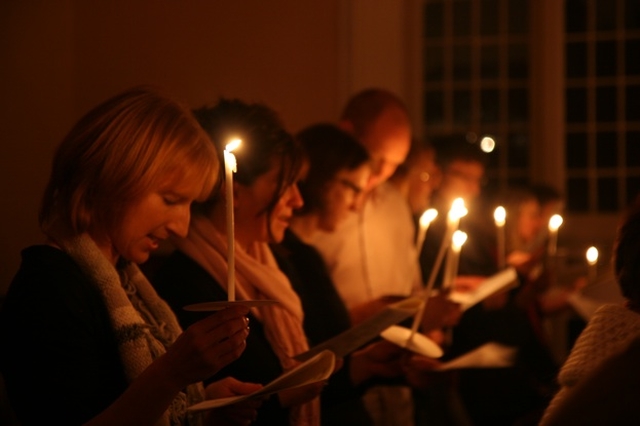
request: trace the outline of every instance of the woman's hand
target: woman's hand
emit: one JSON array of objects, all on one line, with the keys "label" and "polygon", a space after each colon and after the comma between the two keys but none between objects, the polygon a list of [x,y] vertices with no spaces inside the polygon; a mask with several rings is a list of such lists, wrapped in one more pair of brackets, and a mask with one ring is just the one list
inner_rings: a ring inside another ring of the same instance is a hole
[{"label": "woman's hand", "polygon": [[218,312],[193,324],[178,337],[174,344],[170,346],[165,354],[156,361],[165,363],[165,370],[173,383],[180,389],[189,384],[200,381],[209,377],[239,357],[246,345],[246,338],[249,332],[247,316],[248,308],[243,306],[234,306]]},{"label": "woman's hand", "polygon": [[431,296],[428,300],[421,323],[422,331],[426,333],[432,330],[444,327],[451,327],[456,325],[459,321],[462,315],[462,311],[459,304],[449,300],[448,292],[441,292],[435,296]]},{"label": "woman's hand", "polygon": [[413,353],[409,353],[403,356],[400,363],[404,373],[407,383],[414,388],[426,388],[431,383],[434,370],[442,364],[439,360]]},{"label": "woman's hand", "polygon": [[385,340],[381,340],[373,343],[358,351],[352,353],[349,365],[349,374],[353,385],[356,386],[373,377],[391,378],[400,376],[402,373],[402,369],[400,365],[400,358],[404,351],[401,347]]},{"label": "woman's hand", "polygon": [[[263,398],[259,398],[244,401],[210,411],[207,416],[205,423],[217,426],[223,425],[226,426],[238,425],[239,426],[248,425],[257,419],[257,410],[263,402]],[[212,383],[206,387],[205,394],[207,399],[215,399],[249,394],[257,391],[263,388],[261,384],[241,382],[232,377],[228,377],[219,381]]]}]

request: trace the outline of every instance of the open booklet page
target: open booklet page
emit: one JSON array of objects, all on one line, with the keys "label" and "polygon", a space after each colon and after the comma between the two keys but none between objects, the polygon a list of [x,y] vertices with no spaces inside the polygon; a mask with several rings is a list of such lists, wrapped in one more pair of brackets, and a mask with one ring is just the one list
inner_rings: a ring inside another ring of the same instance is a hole
[{"label": "open booklet page", "polygon": [[450,299],[455,302],[460,303],[462,309],[465,310],[473,306],[488,297],[500,291],[515,287],[518,285],[518,280],[516,271],[513,267],[509,267],[500,272],[489,277],[482,282],[474,291],[466,292],[461,292],[453,291],[450,296]]},{"label": "open booklet page", "polygon": [[515,360],[517,349],[499,344],[494,342],[489,342],[471,351],[441,365],[437,369],[437,371],[442,371],[467,368],[503,368],[512,366]]},{"label": "open booklet page", "polygon": [[401,301],[391,304],[374,316],[368,319],[346,331],[328,340],[295,357],[297,360],[304,361],[324,350],[330,350],[338,357],[343,357],[357,349],[376,337],[384,330],[414,315],[418,311],[422,299],[411,297]]},{"label": "open booklet page", "polygon": [[284,390],[298,387],[328,379],[335,367],[335,357],[333,353],[329,351],[323,351],[280,376],[257,391],[250,394],[210,400],[208,400],[192,405],[187,409],[191,411],[202,411],[222,407],[250,399],[261,398]]}]

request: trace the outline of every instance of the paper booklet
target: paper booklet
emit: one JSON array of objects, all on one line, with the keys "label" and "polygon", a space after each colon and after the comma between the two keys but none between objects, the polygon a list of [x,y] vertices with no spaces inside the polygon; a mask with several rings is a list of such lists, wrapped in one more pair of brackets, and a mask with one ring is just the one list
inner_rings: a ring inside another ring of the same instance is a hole
[{"label": "paper booklet", "polygon": [[493,342],[489,342],[469,352],[441,365],[435,371],[442,371],[469,368],[503,368],[513,366],[517,352],[516,348],[506,346]]},{"label": "paper booklet", "polygon": [[330,350],[338,357],[343,357],[364,345],[376,337],[384,330],[416,314],[422,301],[420,298],[410,297],[401,301],[391,304],[374,316],[366,320],[344,332],[312,348],[308,351],[298,355],[294,358],[300,361],[304,361],[325,350]]},{"label": "paper booklet", "polygon": [[189,411],[202,411],[221,407],[252,399],[262,398],[284,390],[299,387],[328,379],[335,367],[335,355],[330,351],[323,351],[280,376],[269,383],[259,390],[250,394],[209,400],[203,401],[188,408]]},{"label": "paper booklet", "polygon": [[465,310],[473,306],[488,297],[500,291],[515,287],[519,285],[516,271],[513,267],[509,267],[489,277],[482,282],[475,290],[468,292],[463,292],[453,291],[450,295],[451,300],[460,304],[462,309]]}]

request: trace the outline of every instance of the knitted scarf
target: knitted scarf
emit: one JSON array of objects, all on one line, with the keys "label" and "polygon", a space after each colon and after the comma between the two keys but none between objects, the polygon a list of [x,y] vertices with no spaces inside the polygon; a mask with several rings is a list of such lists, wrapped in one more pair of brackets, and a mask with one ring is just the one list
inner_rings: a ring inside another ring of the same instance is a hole
[{"label": "knitted scarf", "polygon": [[[175,340],[182,331],[171,309],[159,296],[135,264],[123,261],[115,267],[108,261],[91,238],[86,234],[71,236],[59,229],[49,235],[80,267],[100,293],[107,309],[118,344],[119,353],[128,381],[132,382],[157,358],[165,352],[167,347]],[[191,385],[185,391],[178,394],[157,424],[163,426],[184,424],[188,421],[190,425],[199,424],[202,416],[193,416],[187,413],[186,409],[189,405],[201,401],[204,395],[202,383]]]},{"label": "knitted scarf", "polygon": [[543,425],[549,416],[562,402],[570,390],[605,360],[626,348],[635,338],[640,337],[640,315],[624,306],[609,304],[598,309],[578,338],[568,358],[564,364],[558,376],[558,382],[562,386],[560,390],[551,402],[540,424]]},{"label": "knitted scarf", "polygon": [[[266,337],[285,371],[295,367],[298,363],[292,357],[309,349],[302,326],[303,313],[300,301],[287,278],[279,269],[271,251],[266,243],[255,243],[244,250],[236,245],[235,255],[236,275],[236,292],[238,300],[252,300],[269,299],[278,301],[278,304],[257,308],[252,308],[252,312],[264,325]],[[210,274],[225,290],[228,272],[227,261],[227,245],[226,236],[221,234],[209,219],[201,216],[193,216],[187,239],[173,239],[175,246],[191,258]],[[290,425],[319,425],[319,397],[311,401],[290,408]]]}]

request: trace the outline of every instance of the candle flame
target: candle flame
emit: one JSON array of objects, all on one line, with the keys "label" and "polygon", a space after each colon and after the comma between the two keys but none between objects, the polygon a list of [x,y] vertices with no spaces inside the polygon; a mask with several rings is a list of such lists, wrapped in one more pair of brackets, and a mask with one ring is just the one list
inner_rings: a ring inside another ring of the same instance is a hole
[{"label": "candle flame", "polygon": [[420,226],[425,227],[429,225],[437,216],[438,214],[437,210],[430,208],[423,213],[420,218]]},{"label": "candle flame", "polygon": [[457,230],[458,231],[455,231],[452,237],[452,246],[455,250],[459,250],[466,241],[468,236],[465,232]]},{"label": "candle flame", "polygon": [[236,149],[241,145],[242,141],[241,139],[237,138],[232,138],[227,144],[225,148],[225,151],[230,152],[234,151]]},{"label": "candle flame", "polygon": [[553,232],[553,231],[557,231],[560,226],[562,225],[563,221],[563,219],[561,215],[555,214],[550,218],[549,223],[549,230]]},{"label": "candle flame", "polygon": [[499,206],[495,209],[494,214],[494,219],[497,226],[504,226],[506,217],[506,211],[504,207],[503,206]]},{"label": "candle flame", "polygon": [[459,219],[465,216],[468,212],[465,206],[463,198],[457,198],[453,201],[451,209],[449,212],[449,218],[453,220]]},{"label": "candle flame", "polygon": [[596,247],[592,246],[590,247],[589,247],[586,253],[586,258],[589,265],[594,265],[596,264],[598,259],[599,253]]}]

